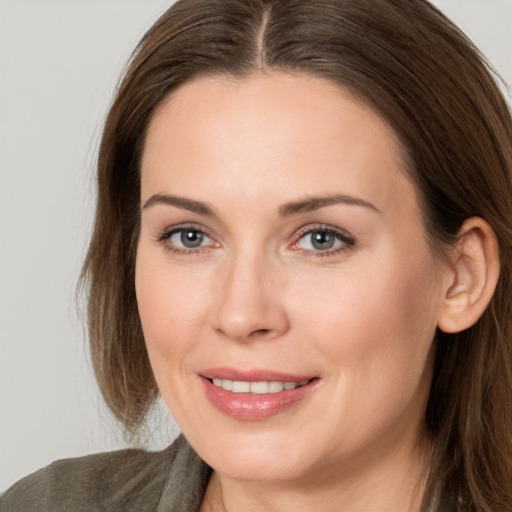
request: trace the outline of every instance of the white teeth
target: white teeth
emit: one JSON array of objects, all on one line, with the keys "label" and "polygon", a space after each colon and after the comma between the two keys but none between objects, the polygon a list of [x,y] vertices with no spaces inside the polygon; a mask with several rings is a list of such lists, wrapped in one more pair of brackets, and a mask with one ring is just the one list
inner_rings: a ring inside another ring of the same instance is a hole
[{"label": "white teeth", "polygon": [[265,394],[269,392],[269,383],[267,382],[253,382],[251,383],[250,384],[250,389],[251,393],[260,394]]},{"label": "white teeth", "polygon": [[259,394],[276,393],[285,390],[292,390],[308,383],[308,379],[297,383],[298,382],[260,381],[255,382],[239,381],[233,381],[225,379],[215,378],[212,380],[214,385],[228,391],[231,391],[235,393],[248,393]]},{"label": "white teeth", "polygon": [[221,386],[223,389],[231,391],[232,390],[232,386],[233,382],[229,380],[223,379],[225,380],[222,380]]},{"label": "white teeth", "polygon": [[250,382],[238,381],[232,381],[232,388],[231,390],[236,393],[249,393],[250,391],[251,384]]},{"label": "white teeth", "polygon": [[282,391],[284,389],[284,385],[283,382],[279,382],[275,381],[273,382],[269,382],[269,391],[270,393],[274,393]]}]

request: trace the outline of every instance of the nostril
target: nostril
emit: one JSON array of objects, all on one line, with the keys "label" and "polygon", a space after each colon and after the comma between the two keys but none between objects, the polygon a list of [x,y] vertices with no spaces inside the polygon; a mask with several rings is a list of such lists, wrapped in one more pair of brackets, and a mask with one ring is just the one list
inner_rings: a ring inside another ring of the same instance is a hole
[{"label": "nostril", "polygon": [[250,334],[253,336],[263,335],[268,334],[272,330],[264,328],[266,329],[259,329],[255,330]]}]

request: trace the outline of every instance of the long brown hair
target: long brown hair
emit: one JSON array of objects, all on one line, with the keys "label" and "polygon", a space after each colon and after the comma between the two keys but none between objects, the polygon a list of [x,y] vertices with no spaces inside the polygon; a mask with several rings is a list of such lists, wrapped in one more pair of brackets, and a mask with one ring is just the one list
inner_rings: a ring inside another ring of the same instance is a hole
[{"label": "long brown hair", "polygon": [[437,510],[447,497],[458,500],[465,511],[508,512],[512,511],[512,123],[509,109],[484,58],[460,30],[426,0],[179,0],[146,33],[133,55],[107,117],[98,158],[98,199],[94,231],[81,277],[88,290],[88,314],[91,349],[97,379],[107,404],[129,432],[137,432],[158,393],[147,355],[137,310],[134,286],[134,270],[140,210],[139,166],[148,124],[158,106],[178,86],[201,75],[218,74],[242,77],[259,70],[301,73],[328,78],[376,109],[395,131],[407,157],[407,171],[417,189],[432,250],[440,253],[453,242],[465,218],[481,216],[493,227],[499,241],[501,272],[495,295],[481,319],[471,328],[456,334],[437,333],[433,382],[424,422],[426,434],[434,446],[423,510]]}]

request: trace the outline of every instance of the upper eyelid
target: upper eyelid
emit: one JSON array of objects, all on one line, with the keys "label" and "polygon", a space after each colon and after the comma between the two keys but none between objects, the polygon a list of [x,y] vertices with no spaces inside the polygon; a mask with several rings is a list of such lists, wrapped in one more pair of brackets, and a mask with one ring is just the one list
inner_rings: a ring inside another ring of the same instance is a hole
[{"label": "upper eyelid", "polygon": [[200,232],[215,241],[215,238],[209,229],[208,229],[203,226],[198,225],[194,223],[183,223],[181,224],[174,225],[165,228],[158,233],[159,238],[164,236],[170,237],[172,234],[189,229]]},{"label": "upper eyelid", "polygon": [[328,224],[318,223],[314,223],[312,224],[307,224],[295,231],[296,236],[301,237],[316,231],[326,231],[341,235],[346,238],[355,241],[355,237],[351,233],[346,230],[342,228],[333,226]]}]

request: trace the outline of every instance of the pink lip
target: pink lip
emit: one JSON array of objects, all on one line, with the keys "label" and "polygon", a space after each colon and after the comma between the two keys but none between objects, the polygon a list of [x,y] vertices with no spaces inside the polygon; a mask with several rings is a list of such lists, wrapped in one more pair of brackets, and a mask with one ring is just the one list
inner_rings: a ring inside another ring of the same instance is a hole
[{"label": "pink lip", "polygon": [[[314,377],[292,375],[266,370],[259,370],[243,371],[226,368],[214,368],[200,373],[200,381],[207,397],[212,404],[223,413],[239,420],[254,421],[267,419],[282,412],[303,399],[313,391],[317,386],[319,379]],[[284,390],[280,392],[264,394],[234,393],[216,386],[210,381],[214,378],[253,382],[264,381],[301,382],[308,379],[308,384],[292,390]]]}]

